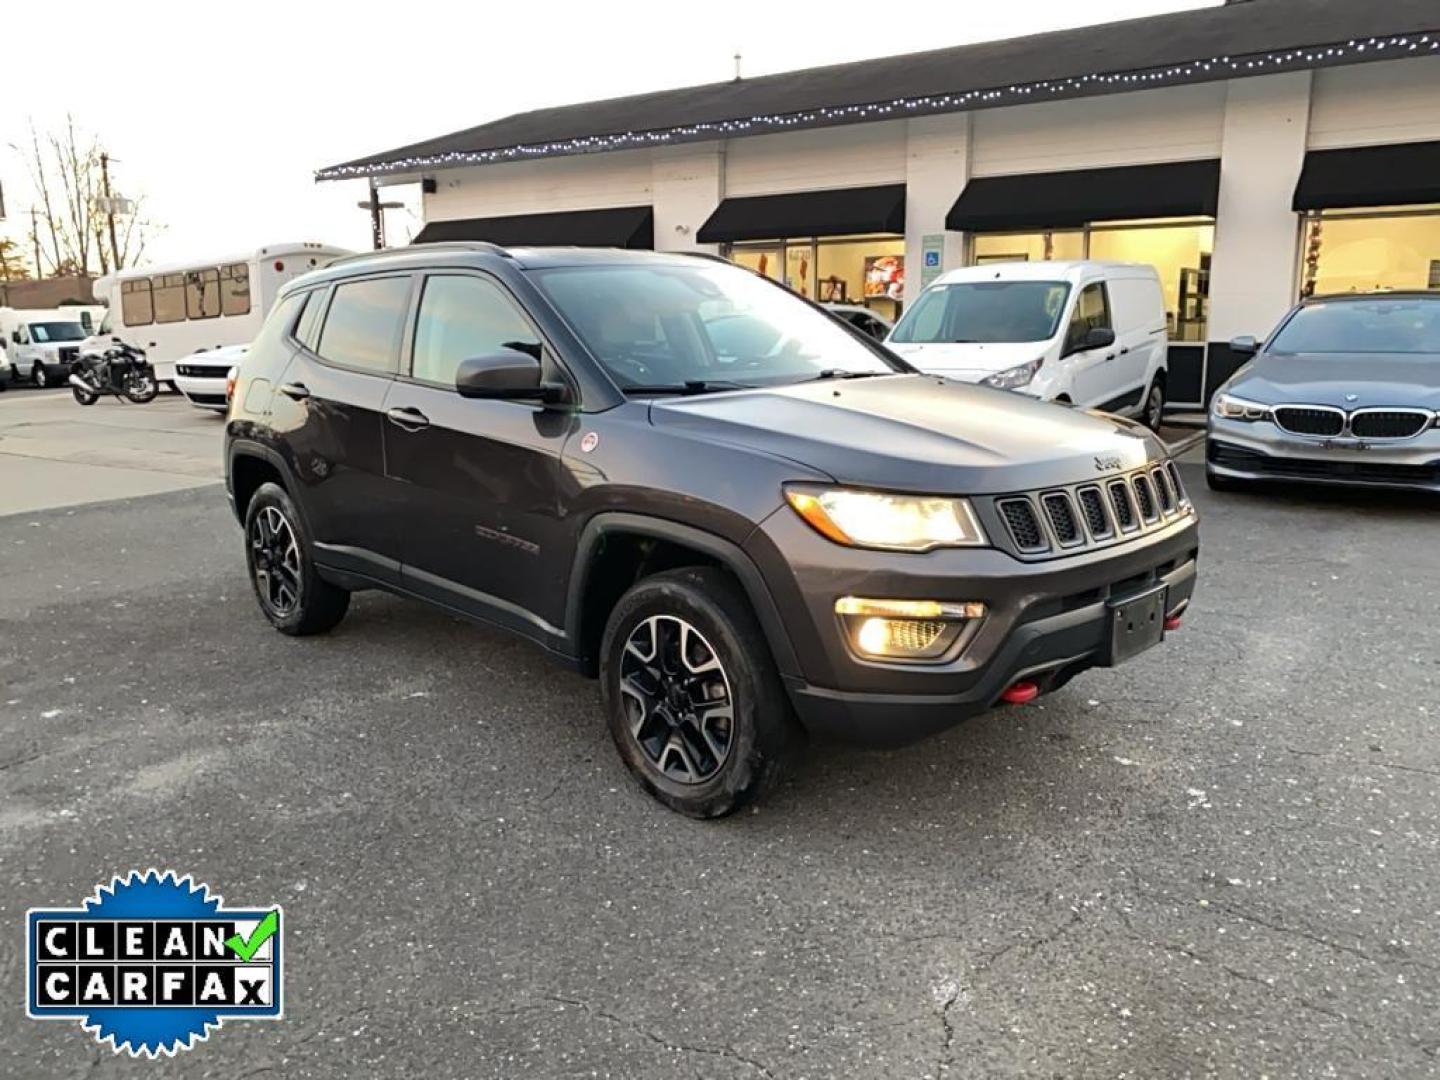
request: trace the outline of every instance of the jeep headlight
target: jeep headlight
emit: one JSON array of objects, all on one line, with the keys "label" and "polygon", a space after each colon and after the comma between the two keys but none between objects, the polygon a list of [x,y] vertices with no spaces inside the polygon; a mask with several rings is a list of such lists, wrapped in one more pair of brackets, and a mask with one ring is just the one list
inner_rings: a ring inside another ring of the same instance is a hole
[{"label": "jeep headlight", "polygon": [[1216,394],[1213,406],[1213,410],[1216,416],[1227,419],[1253,422],[1268,419],[1272,416],[1270,406],[1242,399],[1226,393]]},{"label": "jeep headlight", "polygon": [[993,374],[981,380],[981,385],[1002,389],[1016,389],[1028,385],[1041,368],[1043,357]]},{"label": "jeep headlight", "polygon": [[988,543],[968,501],[962,498],[887,493],[836,487],[797,485],[785,487],[786,498],[798,514],[825,537],[847,546],[902,551],[922,552],[941,547],[984,546]]}]

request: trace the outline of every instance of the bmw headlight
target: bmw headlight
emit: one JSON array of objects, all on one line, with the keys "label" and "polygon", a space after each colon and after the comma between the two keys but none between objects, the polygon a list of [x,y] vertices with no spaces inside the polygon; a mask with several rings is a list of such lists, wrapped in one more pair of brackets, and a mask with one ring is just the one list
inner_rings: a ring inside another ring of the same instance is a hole
[{"label": "bmw headlight", "polygon": [[981,385],[1002,389],[1016,389],[1028,385],[1039,371],[1044,358],[1038,358],[1029,362],[993,374],[981,380]]},{"label": "bmw headlight", "polygon": [[987,541],[968,501],[962,498],[896,494],[835,487],[796,485],[785,488],[785,495],[792,508],[816,530],[833,541],[847,546],[901,551],[922,552],[941,547],[986,546]]},{"label": "bmw headlight", "polygon": [[1216,394],[1213,407],[1214,414],[1221,418],[1251,422],[1269,419],[1271,415],[1270,406],[1240,398],[1224,393]]}]

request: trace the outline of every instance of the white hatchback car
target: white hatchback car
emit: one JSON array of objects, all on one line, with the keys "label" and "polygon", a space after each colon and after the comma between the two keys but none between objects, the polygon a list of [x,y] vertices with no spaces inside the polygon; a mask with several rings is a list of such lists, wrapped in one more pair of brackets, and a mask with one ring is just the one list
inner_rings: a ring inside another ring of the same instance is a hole
[{"label": "white hatchback car", "polygon": [[1093,261],[987,263],[946,273],[923,292],[886,339],[890,348],[920,370],[964,381],[1017,391],[1037,398],[1136,416],[1153,428],[1160,424],[1165,404],[1168,342],[1166,313],[1157,272],[1150,265]]}]

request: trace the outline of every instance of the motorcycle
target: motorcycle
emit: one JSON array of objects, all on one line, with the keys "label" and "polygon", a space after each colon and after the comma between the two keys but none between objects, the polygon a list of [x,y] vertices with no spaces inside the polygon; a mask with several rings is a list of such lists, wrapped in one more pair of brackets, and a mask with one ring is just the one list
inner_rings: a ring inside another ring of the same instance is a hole
[{"label": "motorcycle", "polygon": [[93,405],[102,395],[111,395],[139,404],[149,403],[158,395],[158,388],[153,369],[143,351],[115,339],[115,343],[101,354],[83,354],[72,364],[69,381],[74,399],[83,406]]}]

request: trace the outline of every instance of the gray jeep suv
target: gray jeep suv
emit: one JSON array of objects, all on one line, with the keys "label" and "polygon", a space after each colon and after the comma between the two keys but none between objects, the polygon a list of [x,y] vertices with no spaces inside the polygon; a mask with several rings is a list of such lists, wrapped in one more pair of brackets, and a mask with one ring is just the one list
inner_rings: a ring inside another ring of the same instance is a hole
[{"label": "gray jeep suv", "polygon": [[730,812],[772,784],[805,730],[890,746],[932,733],[1002,702],[1022,702],[1160,642],[1190,601],[1197,567],[1197,517],[1162,446],[1140,425],[916,373],[870,338],[778,285],[716,259],[658,253],[433,244],[343,260],[289,284],[241,366],[226,427],[226,476],[260,610],[282,633],[309,634],[335,626],[355,589],[384,588],[526,636],[568,666],[599,677],[607,720],[623,760],[655,797],[682,813],[708,817]]}]

